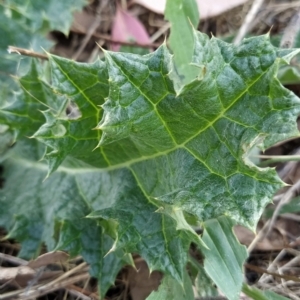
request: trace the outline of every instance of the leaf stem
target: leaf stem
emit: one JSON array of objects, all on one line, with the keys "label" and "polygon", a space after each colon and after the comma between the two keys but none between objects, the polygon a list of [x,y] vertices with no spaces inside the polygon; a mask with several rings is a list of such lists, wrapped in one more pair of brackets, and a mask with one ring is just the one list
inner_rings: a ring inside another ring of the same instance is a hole
[{"label": "leaf stem", "polygon": [[249,269],[258,273],[271,275],[275,277],[281,278],[287,280],[291,280],[295,282],[300,282],[300,278],[297,277],[292,275],[288,275],[280,274],[273,272],[271,272],[267,270],[251,264],[246,263],[244,266]]},{"label": "leaf stem", "polygon": [[45,60],[49,60],[48,59],[47,55],[46,55],[39,53],[26,49],[13,46],[8,46],[7,52],[8,50],[9,54],[13,53],[17,53],[17,54],[31,57],[38,58]]},{"label": "leaf stem", "polygon": [[296,161],[300,161],[300,155],[254,155],[250,157],[254,157],[252,158],[268,159],[265,161],[263,161],[258,165],[262,167],[273,163],[282,162]]}]

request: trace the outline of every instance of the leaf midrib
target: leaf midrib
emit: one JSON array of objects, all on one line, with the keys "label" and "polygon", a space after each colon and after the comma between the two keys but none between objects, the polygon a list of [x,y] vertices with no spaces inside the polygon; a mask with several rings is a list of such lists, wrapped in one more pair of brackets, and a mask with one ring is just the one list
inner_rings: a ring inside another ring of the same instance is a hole
[{"label": "leaf midrib", "polygon": [[[233,100],[231,104],[227,107],[213,120],[203,128],[180,144],[175,142],[175,146],[167,150],[162,152],[158,152],[152,155],[146,156],[142,156],[125,162],[112,165],[110,163],[108,167],[100,168],[79,168],[81,169],[69,168],[64,166],[60,166],[57,171],[60,172],[65,172],[71,174],[78,174],[92,172],[107,172],[123,168],[130,168],[131,165],[148,160],[154,159],[164,155],[167,155],[172,152],[177,150],[182,149],[189,152],[196,160],[207,165],[202,161],[189,150],[186,146],[186,144],[203,132],[208,128],[213,126],[218,120],[222,118],[231,107],[250,89],[264,74],[268,72],[268,69],[261,73],[259,77],[250,84]],[[25,159],[17,158],[18,161],[23,165],[30,166],[34,166],[39,169],[46,170],[48,169],[47,165],[41,163],[31,162]],[[78,91],[86,98],[86,95],[75,85]],[[124,74],[124,75],[128,80],[134,86],[138,89],[130,79]],[[167,124],[164,122],[163,124],[168,132],[170,132],[169,128],[167,128]],[[157,110],[156,111],[162,121],[163,119]],[[60,68],[63,73],[68,77],[66,73]],[[148,101],[152,103],[147,97],[143,94]],[[100,152],[103,153],[103,151]]]},{"label": "leaf midrib", "polygon": [[[187,151],[192,154],[195,159],[204,163],[200,159],[193,154],[191,152],[186,146],[186,144],[203,132],[208,128],[213,126],[218,120],[222,118],[229,109],[250,89],[263,75],[268,72],[268,68],[267,70],[261,73],[259,77],[255,80],[243,91],[234,99],[230,105],[223,110],[221,114],[220,114],[212,121],[203,128],[201,129],[195,134],[190,137],[181,144],[176,143],[175,138],[171,135],[175,145],[174,147],[162,152],[159,152],[152,155],[138,157],[140,158],[133,159],[123,163],[113,165],[109,164],[109,167],[103,168],[101,170],[108,171],[118,169],[124,167],[130,167],[132,164],[148,160],[164,155],[166,155],[174,151],[179,149],[183,149]],[[122,72],[129,82],[133,85],[138,89],[130,79]],[[170,131],[165,122],[162,122],[168,132],[171,134]],[[155,109],[161,120],[163,120],[162,116],[159,114],[158,110]],[[152,103],[147,97],[143,94],[148,101]]]}]

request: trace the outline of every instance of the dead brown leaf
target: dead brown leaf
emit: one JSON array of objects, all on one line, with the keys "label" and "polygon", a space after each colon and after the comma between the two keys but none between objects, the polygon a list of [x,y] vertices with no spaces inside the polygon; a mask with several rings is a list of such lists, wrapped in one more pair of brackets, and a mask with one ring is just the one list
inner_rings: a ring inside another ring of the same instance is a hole
[{"label": "dead brown leaf", "polygon": [[84,32],[88,32],[89,29],[95,21],[96,17],[93,15],[83,10],[84,11],[75,12],[74,14],[74,18],[72,26],[72,29],[77,30]]},{"label": "dead brown leaf", "polygon": [[29,284],[33,280],[36,282],[42,280],[52,277],[54,277],[62,273],[62,271],[46,271],[45,268],[46,266],[60,262],[61,263],[66,261],[69,257],[67,253],[60,251],[55,251],[44,254],[40,256],[34,260],[29,262],[27,265],[23,265],[15,267],[0,267],[0,283],[9,283],[13,285],[23,287]]},{"label": "dead brown leaf", "polygon": [[34,260],[29,262],[27,266],[33,269],[39,268],[43,266],[48,266],[46,265],[57,263],[57,262],[62,263],[66,261],[69,257],[69,256],[66,252],[60,251],[54,251],[46,253],[42,255],[41,255]]},{"label": "dead brown leaf", "polygon": [[132,296],[132,300],[143,300],[147,298],[154,289],[155,291],[158,287],[162,278],[162,274],[156,270],[150,274],[149,269],[145,261],[141,260],[136,262],[136,270],[133,268],[129,268],[128,276],[131,298]]},{"label": "dead brown leaf", "polygon": [[35,271],[31,268],[27,266],[20,266],[18,267],[0,267],[0,282],[3,283],[10,281],[15,280],[18,275],[21,279],[21,277],[28,281],[29,280],[35,275],[36,271]]}]

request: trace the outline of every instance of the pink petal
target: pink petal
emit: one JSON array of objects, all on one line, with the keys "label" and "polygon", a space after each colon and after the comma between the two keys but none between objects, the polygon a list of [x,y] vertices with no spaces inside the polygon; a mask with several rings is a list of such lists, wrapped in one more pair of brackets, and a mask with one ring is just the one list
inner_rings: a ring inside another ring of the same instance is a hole
[{"label": "pink petal", "polygon": [[[131,15],[126,11],[122,10],[121,8],[117,7],[117,9],[115,17],[112,28],[112,39],[115,40],[125,42],[132,42],[134,41],[141,44],[149,44],[150,42],[149,36],[146,30],[141,22],[136,18]],[[110,48],[114,51],[118,51],[121,45],[116,44],[112,44]]]}]

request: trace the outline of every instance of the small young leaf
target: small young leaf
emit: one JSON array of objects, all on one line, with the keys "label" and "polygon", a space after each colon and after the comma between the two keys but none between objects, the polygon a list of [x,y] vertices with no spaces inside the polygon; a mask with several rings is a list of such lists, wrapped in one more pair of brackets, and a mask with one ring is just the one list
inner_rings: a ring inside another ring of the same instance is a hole
[{"label": "small young leaf", "polygon": [[187,271],[184,271],[184,276],[183,285],[179,285],[173,278],[167,275],[163,278],[162,282],[159,287],[158,291],[153,291],[150,295],[146,300],[163,300],[167,299],[180,300],[184,299],[187,300],[194,300],[194,296],[193,291],[192,284],[188,274]]},{"label": "small young leaf", "polygon": [[288,298],[282,296],[275,293],[271,291],[262,291],[254,287],[251,287],[245,284],[243,284],[243,291],[246,295],[250,297],[254,300],[287,300]]},{"label": "small young leaf", "polygon": [[225,217],[221,217],[218,219],[214,219],[204,222],[204,229],[203,240],[207,247],[202,247],[201,250],[205,256],[204,267],[206,272],[216,284],[223,293],[231,300],[235,300],[239,299],[240,292],[242,288],[243,278],[243,264],[247,257],[247,253],[246,248],[239,243],[232,230],[234,223]]},{"label": "small young leaf", "polygon": [[[188,265],[187,269],[188,269],[190,277],[191,278],[196,290],[197,296],[201,298],[216,297],[220,294],[219,293],[216,286],[212,280],[206,273],[201,263],[195,258],[191,256],[189,258]],[[207,247],[206,244],[205,247]]]},{"label": "small young leaf", "polygon": [[174,59],[176,67],[182,82],[186,84],[190,82],[198,76],[198,70],[194,67],[190,65],[192,58],[194,46],[193,30],[192,26],[197,28],[199,21],[199,14],[197,4],[195,0],[190,0],[186,1],[180,0],[168,0],[166,6],[165,11],[165,15],[166,19],[170,21],[171,25],[171,34],[169,39],[170,47],[174,54]]}]

